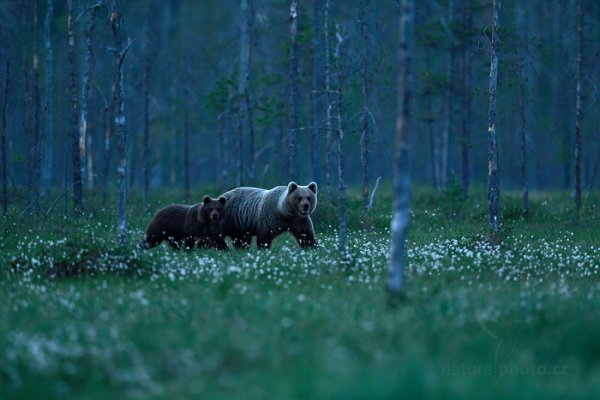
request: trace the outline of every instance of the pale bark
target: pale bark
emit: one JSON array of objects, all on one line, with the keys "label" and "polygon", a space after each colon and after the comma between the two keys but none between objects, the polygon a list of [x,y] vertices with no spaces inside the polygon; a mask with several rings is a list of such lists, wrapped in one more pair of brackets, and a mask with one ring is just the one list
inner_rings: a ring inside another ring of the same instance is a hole
[{"label": "pale bark", "polygon": [[311,140],[311,168],[312,178],[320,184],[321,171],[319,165],[320,143],[319,125],[321,127],[322,119],[322,65],[322,45],[320,16],[322,0],[313,0],[313,57],[312,94],[311,98],[312,102],[312,124],[313,126]]},{"label": "pale bark", "polygon": [[398,75],[397,79],[398,97],[396,124],[395,157],[394,165],[393,190],[394,197],[393,204],[393,213],[391,225],[391,235],[389,276],[387,284],[388,293],[393,296],[399,295],[403,288],[403,272],[406,260],[405,249],[410,220],[409,207],[410,168],[409,159],[410,150],[409,146],[412,127],[412,93],[413,87],[412,60],[414,6],[414,0],[401,0],[400,29],[400,35],[398,51]]},{"label": "pale bark", "polygon": [[130,39],[125,47],[122,42],[122,16],[118,7],[118,0],[113,0],[111,7],[110,21],[114,42],[115,86],[115,129],[118,140],[118,160],[117,177],[118,205],[117,238],[120,245],[124,244],[126,231],[126,214],[125,210],[126,198],[126,169],[127,165],[126,154],[126,131],[125,133],[126,122],[124,104],[123,62],[131,43]]},{"label": "pale bark", "polygon": [[325,86],[326,108],[326,127],[325,150],[325,174],[326,192],[328,196],[331,195],[331,190],[332,184],[331,173],[333,168],[332,151],[332,117],[331,103],[332,99],[331,86],[331,66],[329,40],[329,20],[330,0],[325,0],[324,21],[324,38],[325,60]]},{"label": "pale bark", "polygon": [[583,0],[578,0],[577,29],[577,45],[576,68],[576,104],[575,127],[575,140],[574,163],[575,204],[577,210],[581,209],[582,202],[581,195],[581,169],[582,147],[582,140],[581,127],[583,115],[582,114],[582,58],[584,38],[583,37]]},{"label": "pale bark", "polygon": [[[184,113],[183,140],[183,158],[184,166],[183,164],[184,174],[184,199],[189,200],[191,187],[190,182],[190,172],[189,149],[189,88],[186,86],[184,86],[183,91],[184,91],[183,100]],[[186,77],[186,81],[190,81]]]},{"label": "pale bark", "polygon": [[[78,149],[80,158],[87,161],[87,183],[89,188],[93,189],[93,162],[92,155],[87,153],[86,144],[92,140],[90,133],[88,131],[88,113],[90,98],[90,79],[93,79],[95,63],[95,59],[93,51],[93,31],[95,27],[95,23],[94,18],[99,5],[94,5],[88,11],[88,18],[85,35],[86,47],[84,62],[84,70],[82,88],[80,113],[79,124],[79,140]],[[81,175],[83,178],[83,163],[81,163]]]},{"label": "pale bark", "polygon": [[299,76],[298,65],[298,58],[297,54],[298,50],[297,37],[297,21],[298,17],[297,10],[297,0],[291,0],[290,11],[290,35],[291,39],[290,54],[290,68],[289,72],[290,92],[290,118],[289,141],[289,178],[292,180],[298,180],[298,175],[297,139],[298,129]]},{"label": "pale bark", "polygon": [[499,190],[498,157],[496,121],[496,106],[497,98],[496,93],[498,73],[499,30],[499,13],[501,0],[493,0],[493,14],[491,52],[491,57],[489,81],[489,99],[488,122],[488,189],[489,219],[490,229],[492,234],[496,234],[500,231]]},{"label": "pale bark", "polygon": [[338,183],[338,205],[339,227],[338,239],[339,241],[338,249],[341,261],[344,262],[348,259],[347,240],[346,203],[345,168],[344,139],[344,130],[342,116],[342,83],[343,79],[340,64],[340,53],[344,40],[344,36],[340,25],[336,23],[336,35],[337,41],[334,53],[334,59],[337,76],[337,94],[334,106],[335,112],[336,128],[337,138],[336,143],[337,161]]},{"label": "pale bark", "polygon": [[45,29],[45,39],[44,41],[46,53],[46,84],[45,115],[46,119],[45,134],[45,152],[43,173],[44,187],[44,192],[49,192],[52,184],[52,176],[54,165],[54,148],[53,144],[54,140],[54,77],[53,58],[52,35],[51,28],[54,10],[54,0],[47,0],[47,7],[44,25]]},{"label": "pale bark", "polygon": [[369,104],[370,92],[371,70],[370,66],[371,60],[370,38],[369,33],[370,28],[367,21],[367,16],[372,11],[370,8],[370,0],[363,0],[362,21],[360,21],[361,34],[363,41],[363,49],[362,94],[363,105],[362,126],[362,132],[360,140],[361,152],[362,180],[362,201],[363,209],[367,209],[369,202],[369,146],[369,133],[370,129],[369,122],[370,115]]}]

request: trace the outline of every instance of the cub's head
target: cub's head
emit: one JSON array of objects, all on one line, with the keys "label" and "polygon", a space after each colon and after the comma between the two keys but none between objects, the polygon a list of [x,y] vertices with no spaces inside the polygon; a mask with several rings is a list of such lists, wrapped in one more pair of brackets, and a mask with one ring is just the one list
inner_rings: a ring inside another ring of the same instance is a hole
[{"label": "cub's head", "polygon": [[287,193],[287,201],[295,216],[305,217],[310,215],[316,207],[317,203],[317,185],[314,181],[305,186],[300,186],[293,181],[288,184]]},{"label": "cub's head", "polygon": [[222,196],[217,199],[214,199],[207,195],[203,199],[203,203],[200,212],[200,220],[213,223],[217,223],[223,220],[223,218],[225,215],[225,210],[226,198]]}]

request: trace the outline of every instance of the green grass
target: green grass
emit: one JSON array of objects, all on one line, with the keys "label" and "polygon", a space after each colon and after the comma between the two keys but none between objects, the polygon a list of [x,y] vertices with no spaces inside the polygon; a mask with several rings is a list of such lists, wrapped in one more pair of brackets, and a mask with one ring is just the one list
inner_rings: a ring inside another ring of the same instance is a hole
[{"label": "green grass", "polygon": [[[351,399],[440,398],[597,398],[600,388],[600,200],[598,193],[586,199],[581,214],[574,213],[569,196],[553,193],[533,193],[530,218],[522,219],[518,195],[502,193],[503,230],[501,246],[491,246],[486,239],[487,208],[483,196],[464,199],[451,190],[438,195],[426,190],[415,189],[405,278],[407,300],[390,308],[384,292],[388,253],[391,194],[385,186],[378,194],[374,211],[365,216],[355,193],[350,193],[348,217],[351,264],[338,264],[335,207],[321,194],[314,219],[321,248],[302,252],[288,236],[277,239],[272,250],[175,252],[165,246],[144,252],[137,247],[148,219],[135,196],[129,208],[128,243],[120,248],[115,245],[115,210],[101,208],[101,199],[92,197],[85,216],[65,218],[59,214],[60,204],[46,216],[46,209],[32,220],[11,208],[11,219],[0,227],[0,399],[105,398],[299,399],[312,398]],[[177,193],[165,193],[152,199],[152,209],[179,199]]]}]

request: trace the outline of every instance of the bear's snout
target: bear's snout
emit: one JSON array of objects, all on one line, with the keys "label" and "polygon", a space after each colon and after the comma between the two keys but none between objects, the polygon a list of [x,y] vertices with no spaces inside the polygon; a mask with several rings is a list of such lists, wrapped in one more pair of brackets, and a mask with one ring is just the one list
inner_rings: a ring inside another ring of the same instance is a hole
[{"label": "bear's snout", "polygon": [[212,212],[211,211],[210,216],[211,221],[215,222],[219,220],[220,218],[220,216],[218,212]]}]

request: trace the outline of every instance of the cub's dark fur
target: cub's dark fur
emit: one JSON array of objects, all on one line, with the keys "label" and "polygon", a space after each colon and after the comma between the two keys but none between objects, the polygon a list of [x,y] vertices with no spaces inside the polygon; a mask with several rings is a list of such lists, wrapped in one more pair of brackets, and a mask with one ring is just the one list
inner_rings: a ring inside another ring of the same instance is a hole
[{"label": "cub's dark fur", "polygon": [[152,248],[166,240],[171,247],[192,249],[196,246],[205,248],[214,247],[223,250],[228,250],[223,233],[223,224],[225,212],[226,199],[222,196],[215,200],[206,195],[201,203],[190,205],[170,205],[158,211],[147,228],[144,240],[146,248]]}]

